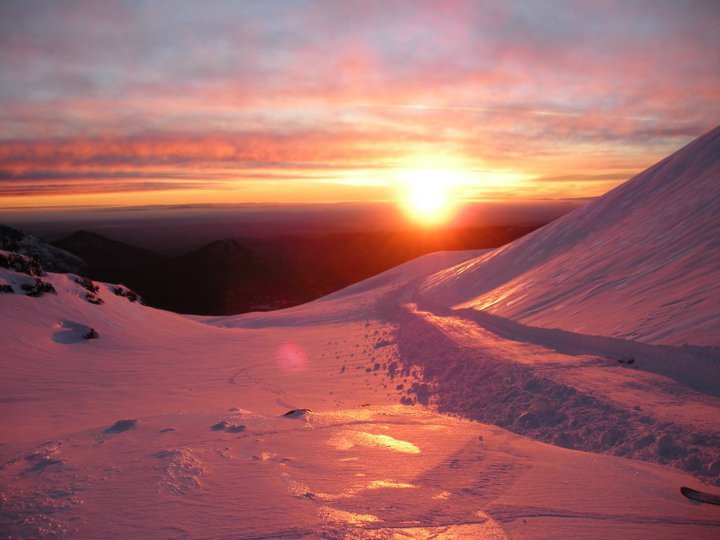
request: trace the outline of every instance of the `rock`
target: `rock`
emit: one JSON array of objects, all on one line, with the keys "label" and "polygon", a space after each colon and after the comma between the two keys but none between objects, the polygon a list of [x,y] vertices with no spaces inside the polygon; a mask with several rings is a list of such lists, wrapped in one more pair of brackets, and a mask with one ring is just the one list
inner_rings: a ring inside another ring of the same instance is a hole
[{"label": "rock", "polygon": [[214,431],[218,431],[225,430],[230,424],[227,422],[223,420],[211,426],[210,429]]},{"label": "rock", "polygon": [[100,288],[94,284],[93,281],[88,278],[75,275],[70,277],[73,281],[81,286],[91,293],[96,293]]},{"label": "rock", "polygon": [[98,333],[94,328],[90,328],[90,330],[82,336],[85,340],[97,339],[99,338],[99,334]]},{"label": "rock", "polygon": [[94,293],[89,292],[85,294],[85,299],[90,303],[96,305],[100,305],[104,303],[104,301],[98,296]]},{"label": "rock", "polygon": [[31,260],[31,266],[24,270],[16,269],[30,275],[43,275],[43,268],[51,272],[64,273],[77,273],[84,274],[87,270],[87,265],[83,260],[69,252],[47,243],[32,235],[5,225],[0,225],[0,249],[13,253]]},{"label": "rock", "polygon": [[619,443],[623,438],[623,433],[619,430],[614,428],[610,428],[603,431],[600,440],[603,445],[612,447]]},{"label": "rock", "polygon": [[527,411],[518,416],[516,423],[521,426],[528,428],[533,428],[537,427],[542,424],[537,414],[533,412]]},{"label": "rock", "polygon": [[108,434],[115,434],[125,432],[130,430],[136,427],[138,421],[134,419],[124,419],[118,421],[110,427],[104,430],[103,433]]},{"label": "rock", "polygon": [[685,455],[685,450],[677,444],[672,436],[665,434],[658,439],[656,445],[656,451],[660,456],[668,458],[678,458]]},{"label": "rock", "polygon": [[31,256],[26,256],[11,252],[6,254],[0,254],[0,267],[6,268],[32,276],[41,276],[46,275],[40,261],[37,257]]},{"label": "rock", "polygon": [[239,433],[245,431],[246,427],[245,425],[233,424],[223,420],[212,426],[210,429],[214,431],[225,431],[229,433]]},{"label": "rock", "polygon": [[283,417],[292,418],[298,418],[303,417],[307,415],[312,414],[312,410],[307,408],[300,408],[298,409],[293,409],[283,414]]},{"label": "rock", "polygon": [[648,446],[655,442],[655,437],[652,433],[648,433],[637,439],[633,445],[633,448],[637,450]]},{"label": "rock", "polygon": [[552,441],[555,445],[571,449],[575,448],[575,438],[572,434],[565,432],[559,432],[554,435]]},{"label": "rock", "polygon": [[118,296],[127,298],[131,302],[143,303],[142,298],[136,293],[130,289],[122,285],[114,286],[111,290],[114,294]]}]

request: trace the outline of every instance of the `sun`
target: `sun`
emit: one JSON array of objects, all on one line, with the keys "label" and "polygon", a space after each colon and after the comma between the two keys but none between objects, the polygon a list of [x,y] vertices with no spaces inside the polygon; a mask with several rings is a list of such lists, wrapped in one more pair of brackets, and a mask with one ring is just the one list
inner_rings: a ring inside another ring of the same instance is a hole
[{"label": "sun", "polygon": [[410,218],[425,225],[436,225],[444,223],[451,218],[456,205],[453,194],[453,184],[451,176],[440,171],[412,171],[404,175],[401,183],[400,198],[401,205]]},{"label": "sun", "polygon": [[421,182],[417,182],[410,186],[406,202],[407,208],[413,217],[421,221],[432,223],[443,221],[448,212],[448,199],[446,187],[440,184],[436,184]]}]

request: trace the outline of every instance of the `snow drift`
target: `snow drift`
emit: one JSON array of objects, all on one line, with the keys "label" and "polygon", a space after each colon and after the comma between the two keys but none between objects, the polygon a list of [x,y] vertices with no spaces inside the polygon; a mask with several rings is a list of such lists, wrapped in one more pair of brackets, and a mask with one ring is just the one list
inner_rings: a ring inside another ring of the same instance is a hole
[{"label": "snow drift", "polygon": [[719,126],[590,204],[506,246],[429,277],[422,288],[424,294],[449,306],[482,310],[532,326],[554,327],[578,333],[609,336],[660,344],[720,345],[720,128]]}]

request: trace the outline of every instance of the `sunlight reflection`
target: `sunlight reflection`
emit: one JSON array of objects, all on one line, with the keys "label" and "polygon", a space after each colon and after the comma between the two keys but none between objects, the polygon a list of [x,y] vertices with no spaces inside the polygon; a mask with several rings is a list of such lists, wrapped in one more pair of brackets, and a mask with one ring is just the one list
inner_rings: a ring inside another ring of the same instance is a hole
[{"label": "sunlight reflection", "polygon": [[507,540],[507,536],[499,525],[495,522],[487,522],[478,524],[466,524],[435,526],[400,527],[382,528],[375,528],[371,530],[365,530],[359,538],[384,540],[389,538],[396,539],[431,540],[456,540],[460,539],[477,540]]},{"label": "sunlight reflection", "polygon": [[420,453],[420,449],[412,443],[407,441],[403,441],[387,435],[375,434],[364,432],[346,431],[334,436],[328,440],[328,444],[339,450],[349,450],[356,446],[373,447],[383,448],[402,453],[410,453],[415,454]]},{"label": "sunlight reflection", "polygon": [[317,499],[328,501],[335,501],[341,499],[348,499],[356,496],[367,490],[394,489],[414,489],[419,486],[403,482],[396,482],[389,480],[375,480],[365,484],[357,484],[337,494],[327,493],[315,493]]},{"label": "sunlight reflection", "polygon": [[318,513],[320,517],[329,521],[355,525],[372,522],[378,522],[378,517],[371,514],[360,514],[341,510],[326,506],[318,509]]},{"label": "sunlight reflection", "polygon": [[376,480],[369,483],[366,488],[370,490],[377,489],[385,488],[392,489],[410,489],[418,487],[408,483],[387,481],[383,480]]}]

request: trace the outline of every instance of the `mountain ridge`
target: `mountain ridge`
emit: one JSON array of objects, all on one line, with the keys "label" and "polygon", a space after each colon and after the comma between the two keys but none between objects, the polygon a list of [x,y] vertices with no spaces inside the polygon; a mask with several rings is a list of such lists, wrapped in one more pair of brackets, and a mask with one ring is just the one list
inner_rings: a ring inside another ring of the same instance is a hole
[{"label": "mountain ridge", "polygon": [[59,272],[85,274],[88,270],[88,265],[82,258],[60,247],[51,245],[33,235],[6,225],[0,225],[0,249],[38,258],[42,263],[44,267],[51,271]]},{"label": "mountain ridge", "polygon": [[423,287],[423,293],[448,306],[482,310],[529,325],[666,344],[720,345],[720,333],[720,244],[720,182],[720,125],[591,203],[514,242],[476,259],[429,277]]}]

